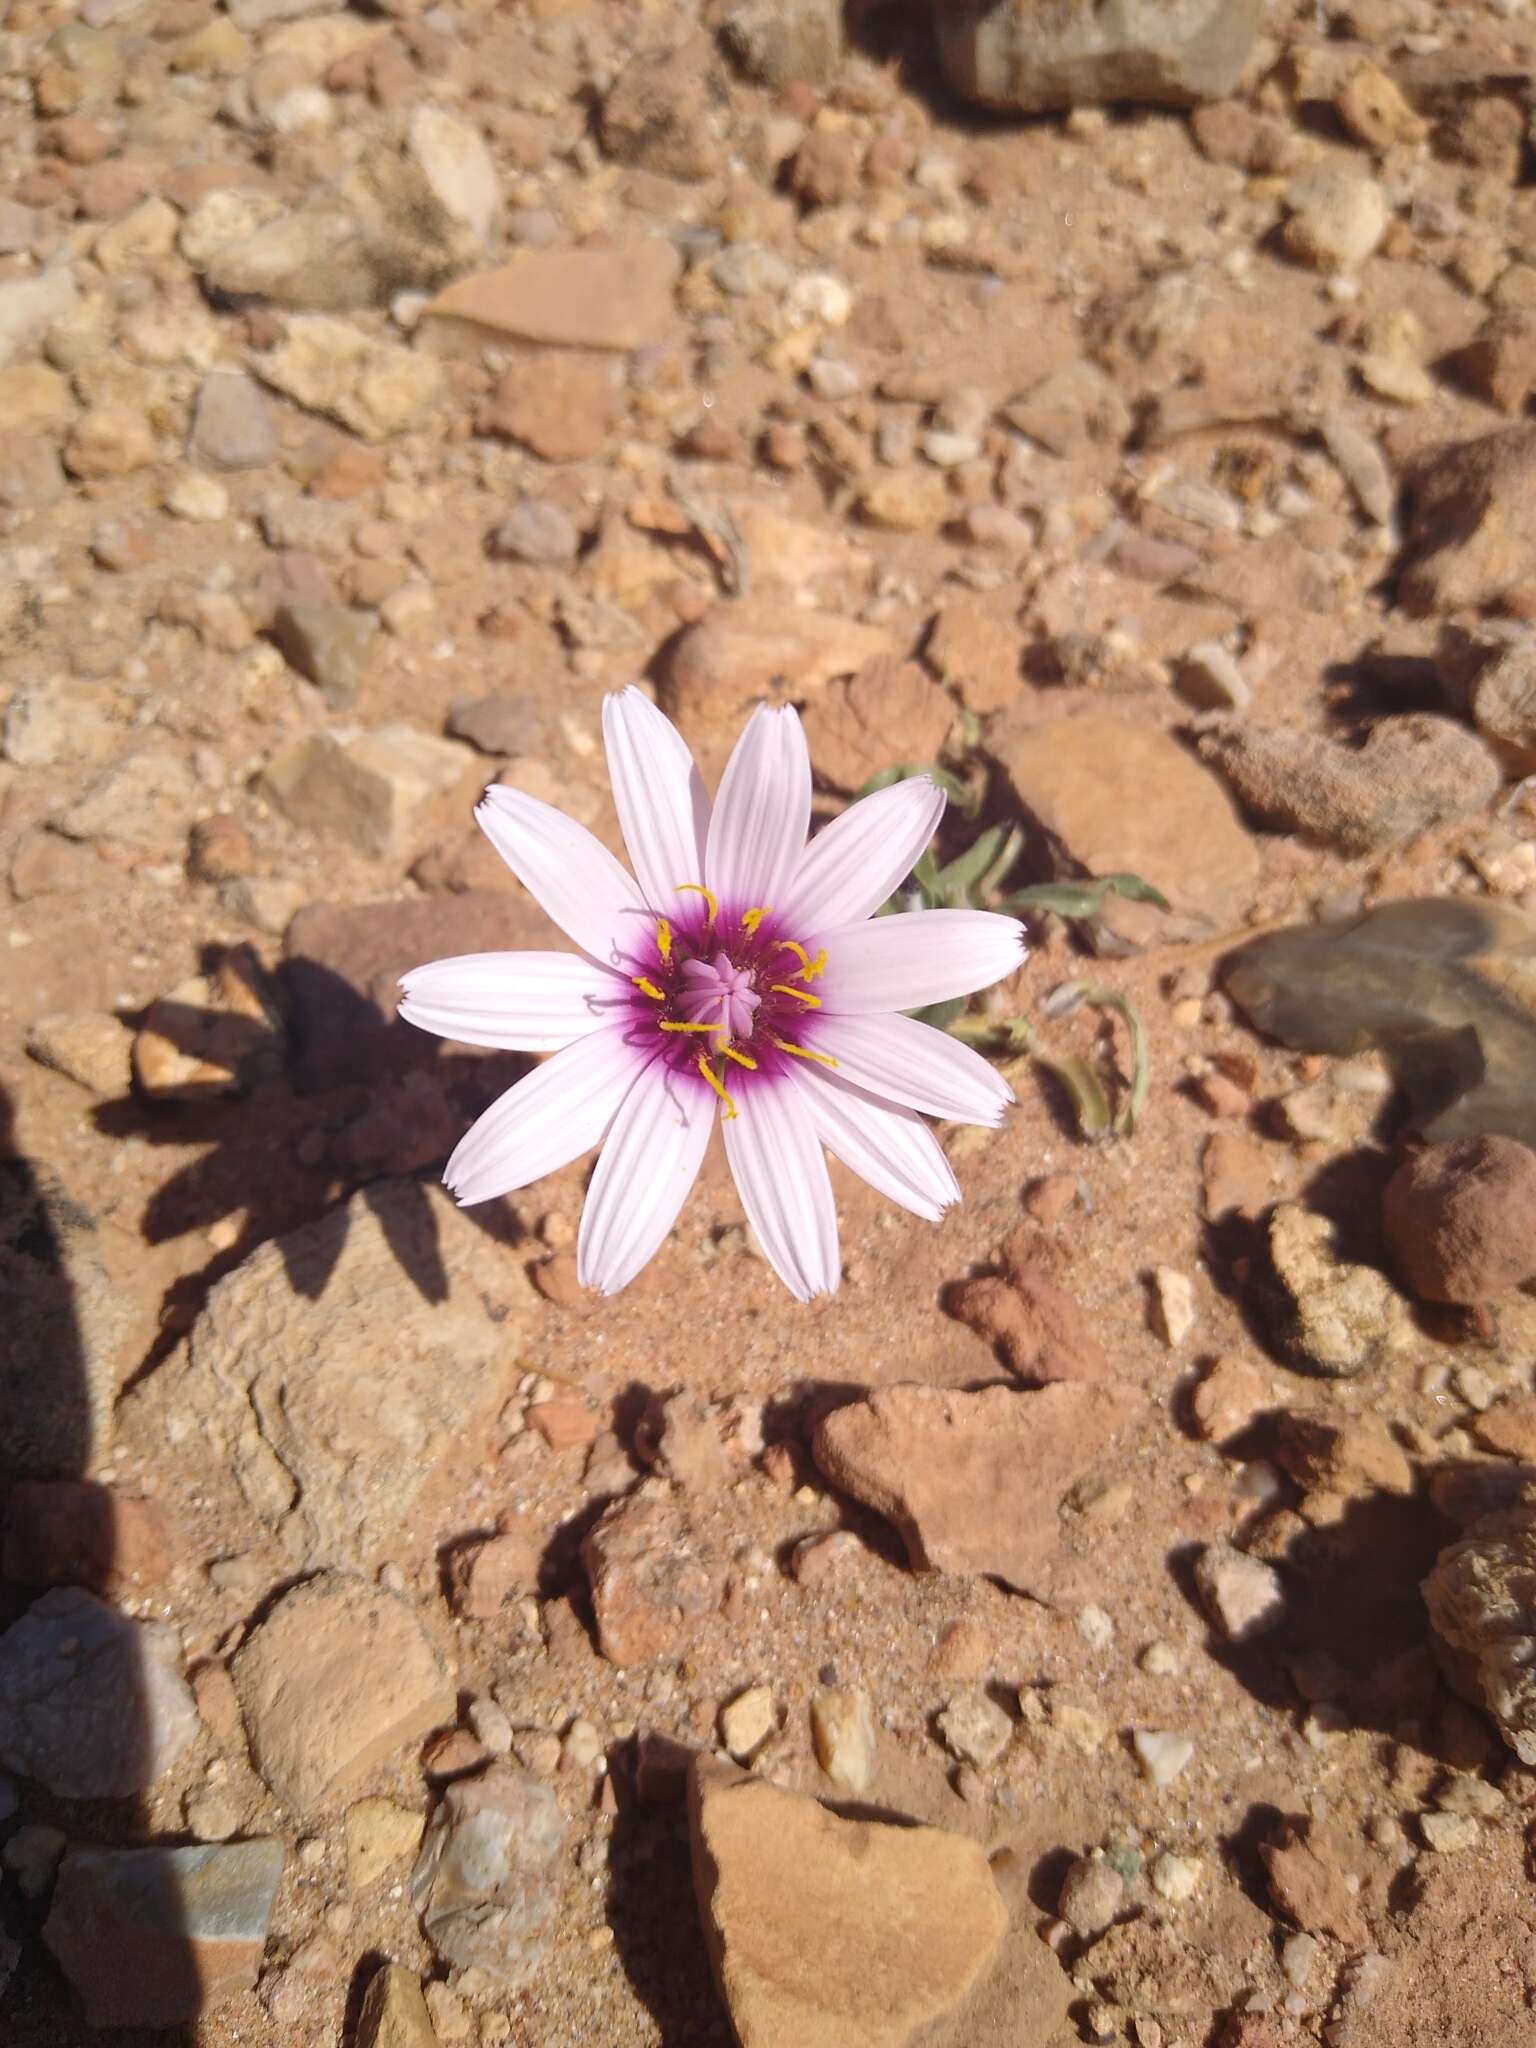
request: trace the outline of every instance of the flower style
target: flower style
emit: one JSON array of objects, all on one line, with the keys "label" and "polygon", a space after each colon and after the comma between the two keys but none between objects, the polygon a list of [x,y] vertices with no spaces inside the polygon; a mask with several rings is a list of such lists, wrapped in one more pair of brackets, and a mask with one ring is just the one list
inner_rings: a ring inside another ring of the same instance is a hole
[{"label": "flower style", "polygon": [[824,1148],[892,1201],[931,1221],[961,1197],[950,1165],[922,1115],[996,1126],[1013,1094],[987,1061],[943,1032],[898,1013],[974,992],[1013,972],[1025,955],[1021,924],[1000,914],[950,908],[874,917],[929,844],[946,799],[927,779],[909,779],[860,800],[808,842],[812,771],[802,727],[793,709],[758,708],[736,743],[712,809],[687,744],[642,692],[634,687],[604,700],[603,725],[614,798],[635,878],[583,827],[543,802],[501,785],[489,788],[475,814],[498,853],[580,951],[473,954],[432,963],[403,977],[402,1017],[453,1041],[554,1055],[504,1093],[476,1122],[449,1158],[444,1181],[464,1205],[522,1188],[602,1144],[580,1223],[577,1270],[582,1284],[611,1295],[629,1283],[664,1242],[695,1179],[716,1121],[745,1211],[764,1254],[797,1299],[835,1291],[840,1275],[837,1222]]}]

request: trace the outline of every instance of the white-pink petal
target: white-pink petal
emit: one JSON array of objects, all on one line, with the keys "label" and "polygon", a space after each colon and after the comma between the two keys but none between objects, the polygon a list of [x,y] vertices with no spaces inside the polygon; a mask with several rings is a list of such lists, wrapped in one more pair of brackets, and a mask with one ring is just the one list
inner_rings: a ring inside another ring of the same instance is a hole
[{"label": "white-pink petal", "polygon": [[828,1170],[814,1124],[798,1090],[782,1086],[741,1088],[737,1116],[722,1121],[727,1158],[750,1225],[759,1245],[781,1280],[800,1301],[837,1290],[841,1275],[837,1221]]},{"label": "white-pink petal", "polygon": [[888,1199],[927,1220],[938,1221],[946,1209],[961,1200],[961,1191],[949,1162],[929,1127],[911,1110],[880,1101],[814,1066],[788,1077],[804,1099],[821,1142],[845,1166]]},{"label": "white-pink petal", "polygon": [[1011,1088],[984,1058],[948,1034],[916,1020],[900,1016],[828,1016],[818,1013],[814,1036],[815,1049],[836,1059],[838,1077],[878,1097],[942,1119],[997,1126],[1013,1097]]},{"label": "white-pink petal", "polygon": [[758,707],[749,721],[727,763],[710,821],[705,854],[705,883],[726,909],[738,911],[757,906],[778,907],[805,846],[810,816],[812,767],[798,714],[791,708]]},{"label": "white-pink petal", "polygon": [[482,1114],[449,1157],[443,1180],[461,1204],[472,1204],[512,1192],[575,1160],[601,1142],[618,1108],[647,1063],[645,1055],[626,1042],[622,1027],[607,1027],[580,1038],[517,1082]]},{"label": "white-pink petal", "polygon": [[555,1051],[606,1023],[618,1022],[634,994],[626,979],[577,953],[501,952],[454,956],[416,968],[402,977],[398,1014],[411,1024],[458,1043],[537,1052]]},{"label": "white-pink petal", "polygon": [[665,715],[635,686],[604,698],[603,725],[611,785],[624,840],[641,890],[652,910],[668,916],[689,899],[677,897],[679,884],[698,885],[703,881],[705,844],[710,815],[709,797],[686,743]]},{"label": "white-pink petal", "polygon": [[870,917],[903,882],[935,833],[947,802],[943,791],[925,777],[916,777],[878,791],[850,806],[810,841],[777,908],[785,928],[805,938]]},{"label": "white-pink petal", "polygon": [[816,933],[816,944],[827,951],[828,966],[815,988],[826,1013],[862,1015],[914,1009],[975,993],[1012,974],[1024,960],[1024,928],[1018,920],[996,913],[964,909],[936,909],[891,915]]},{"label": "white-pink petal", "polygon": [[583,826],[550,805],[500,784],[488,787],[474,817],[513,872],[546,912],[582,950],[603,963],[620,964],[631,946],[639,947],[653,921],[638,887],[616,858]]},{"label": "white-pink petal", "polygon": [[697,1177],[719,1109],[718,1099],[699,1080],[679,1076],[658,1059],[636,1080],[612,1121],[586,1196],[578,1239],[578,1278],[581,1284],[610,1296],[627,1285],[661,1247]]}]

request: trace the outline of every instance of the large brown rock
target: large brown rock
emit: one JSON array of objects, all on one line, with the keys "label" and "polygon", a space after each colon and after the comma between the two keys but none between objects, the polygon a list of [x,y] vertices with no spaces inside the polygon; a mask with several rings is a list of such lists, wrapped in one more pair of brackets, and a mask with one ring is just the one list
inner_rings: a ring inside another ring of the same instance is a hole
[{"label": "large brown rock", "polygon": [[[1026,810],[1045,832],[1058,872],[1065,874],[1134,872],[1169,898],[1176,921],[1187,930],[1227,927],[1240,919],[1258,885],[1259,853],[1218,780],[1175,740],[1155,728],[1095,710],[1033,724],[1011,724],[990,743]],[[1149,938],[1168,926],[1165,916],[1148,905],[1113,901],[1105,906],[1105,919],[1131,939]]]},{"label": "large brown rock", "polygon": [[332,1571],[305,1582],[284,1595],[237,1652],[231,1668],[254,1762],[278,1800],[303,1817],[324,1809],[332,1794],[455,1714],[456,1698],[444,1666],[406,1601],[364,1580]]},{"label": "large brown rock", "polygon": [[1536,427],[1525,423],[1437,449],[1423,459],[1408,478],[1405,563],[1398,584],[1398,601],[1408,610],[1423,616],[1491,605],[1522,592],[1536,594]]},{"label": "large brown rock", "polygon": [[1007,1914],[982,1845],[938,1829],[840,1819],[813,1800],[700,1759],[690,1775],[689,1806],[695,1889],[714,1971],[741,2048],[904,2048],[930,2023],[953,2010],[981,1978],[1006,1932]]},{"label": "large brown rock", "polygon": [[1123,1384],[1064,1381],[1027,1392],[995,1385],[975,1392],[913,1384],[883,1388],[822,1418],[812,1439],[815,1461],[829,1481],[890,1520],[901,1534],[914,1570],[988,1575],[1027,1590],[1057,1542],[1059,1501],[1141,1403],[1137,1391]]},{"label": "large brown rock", "polygon": [[721,723],[734,724],[758,697],[799,702],[815,696],[836,678],[855,675],[872,661],[895,652],[895,641],[886,629],[823,612],[785,605],[781,598],[722,602],[682,633],[668,650],[662,680],[666,707],[690,737],[708,737]]},{"label": "large brown rock", "polygon": [[1488,802],[1503,785],[1499,759],[1482,739],[1452,719],[1418,713],[1380,719],[1357,752],[1320,735],[1235,726],[1204,736],[1200,752],[1221,768],[1246,811],[1267,828],[1296,832],[1346,852],[1365,852],[1400,841],[1442,820],[1463,815]]},{"label": "large brown rock", "polygon": [[1390,1255],[1402,1284],[1421,1299],[1469,1305],[1482,1303],[1536,1276],[1536,1152],[1510,1138],[1483,1135],[1432,1146],[1406,1160],[1388,1184],[1383,1197],[1383,1223]]},{"label": "large brown rock", "polygon": [[1520,1504],[1474,1521],[1462,1539],[1443,1550],[1421,1588],[1439,1653],[1452,1683],[1467,1697],[1485,1707],[1524,1764],[1536,1767],[1536,1500],[1527,1496]]},{"label": "large brown rock", "polygon": [[523,1269],[441,1191],[412,1181],[381,1181],[310,1225],[261,1246],[213,1287],[183,1351],[133,1395],[134,1420],[161,1437],[188,1483],[216,1495],[233,1480],[251,1511],[295,1566],[378,1567],[436,1468],[507,1399],[534,1293]]}]

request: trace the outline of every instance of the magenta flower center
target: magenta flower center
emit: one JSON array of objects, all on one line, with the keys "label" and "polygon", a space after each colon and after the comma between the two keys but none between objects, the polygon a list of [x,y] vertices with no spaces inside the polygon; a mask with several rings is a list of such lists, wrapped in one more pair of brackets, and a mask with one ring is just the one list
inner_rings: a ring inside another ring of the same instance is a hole
[{"label": "magenta flower center", "polygon": [[781,1071],[789,1059],[803,1059],[833,1068],[837,1062],[809,1042],[822,1001],[811,986],[827,966],[824,952],[813,957],[803,944],[782,932],[769,906],[730,911],[699,885],[685,885],[684,892],[702,897],[700,911],[686,920],[657,920],[653,941],[631,977],[636,993],[630,1042],[657,1046],[674,1070],[693,1069],[724,1100],[728,1117],[735,1113],[727,1085]]}]

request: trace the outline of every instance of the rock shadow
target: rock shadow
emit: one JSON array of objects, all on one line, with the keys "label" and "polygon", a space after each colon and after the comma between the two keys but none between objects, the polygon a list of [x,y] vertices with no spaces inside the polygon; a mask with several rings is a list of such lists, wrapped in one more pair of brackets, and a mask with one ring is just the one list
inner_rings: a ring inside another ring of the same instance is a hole
[{"label": "rock shadow", "polygon": [[731,2048],[734,2035],[716,1991],[694,1895],[688,1825],[684,1807],[640,1806],[631,1794],[622,1797],[609,1844],[606,1910],[618,1957],[634,1992],[656,2023],[662,2048]]},{"label": "rock shadow", "polygon": [[[109,1591],[115,1565],[113,1495],[86,1479],[121,1360],[116,1356],[110,1281],[93,1248],[97,1225],[48,1168],[21,1153],[16,1142],[11,1097],[0,1085],[0,1632],[6,1632],[53,1586],[77,1585],[99,1594]],[[0,1887],[0,2041],[15,2048],[196,2048],[196,2023],[144,2031],[89,2028],[41,1934],[51,1907],[57,1873],[44,1872],[32,1896],[12,1879]],[[0,1846],[9,1845],[23,1828],[56,1828],[70,1846],[130,1847],[148,1840],[148,1816],[138,1799],[72,1801],[19,1774],[2,1782],[15,1790],[15,1807],[0,1820]],[[143,1755],[152,1747],[147,1696],[136,1688],[116,1703],[118,1754]],[[47,1527],[40,1482],[69,1482],[68,1497],[53,1493],[81,1540],[71,1547]]]}]

